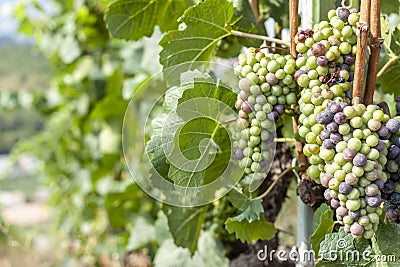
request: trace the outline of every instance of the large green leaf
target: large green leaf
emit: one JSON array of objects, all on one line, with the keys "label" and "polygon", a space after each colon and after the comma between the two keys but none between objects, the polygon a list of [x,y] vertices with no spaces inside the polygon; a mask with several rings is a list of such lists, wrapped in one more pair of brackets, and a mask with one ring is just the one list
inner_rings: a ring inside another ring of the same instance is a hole
[{"label": "large green leaf", "polygon": [[213,52],[219,41],[226,37],[231,35],[230,29],[230,25],[235,23],[238,19],[234,15],[235,9],[231,3],[225,0],[207,0],[186,10],[183,16],[181,17],[180,22],[185,23],[186,27],[184,30],[179,30],[171,31],[159,42],[163,49],[160,54],[160,63],[166,68],[186,62],[205,61],[209,60]]},{"label": "large green leaf", "polygon": [[156,25],[158,25],[162,31],[166,31],[176,29],[178,25],[177,19],[179,18],[187,7],[187,1],[183,0],[166,1],[162,0],[151,0],[147,1],[139,0],[116,0],[109,5],[106,12],[105,21],[112,36],[118,38],[138,40],[145,36],[151,36]]},{"label": "large green leaf", "polygon": [[381,85],[381,88],[383,93],[388,93],[396,95],[394,96],[400,95],[400,86],[399,88],[400,80],[400,63],[398,59],[394,64],[393,64],[377,79],[377,83]]},{"label": "large green leaf", "polygon": [[316,213],[314,216],[314,220],[316,218],[315,217],[319,217],[319,222],[317,227],[313,234],[311,235],[310,240],[311,245],[313,250],[316,252],[318,252],[320,248],[320,243],[324,240],[326,235],[332,232],[334,225],[333,216],[333,212],[332,210],[328,208],[322,214],[322,215]]},{"label": "large green leaf", "polygon": [[389,14],[394,13],[398,14],[399,10],[399,1],[397,0],[394,0],[390,1],[381,1],[381,12],[384,13]]},{"label": "large green leaf", "polygon": [[251,199],[242,193],[234,189],[228,195],[228,199],[232,204],[236,208],[243,212],[242,213],[230,219],[234,221],[242,222],[240,221],[246,220],[250,223],[255,221],[260,220],[264,212],[264,209],[262,205],[262,199]]},{"label": "large green leaf", "polygon": [[206,213],[208,206],[193,208],[184,208],[165,205],[164,210],[168,218],[168,222],[169,228],[174,239],[175,244],[179,246],[187,248],[193,253],[197,248],[197,244],[201,228],[204,222]]},{"label": "large green leaf", "polygon": [[260,220],[255,221],[251,223],[246,220],[239,221],[235,221],[230,217],[225,223],[226,230],[230,233],[235,233],[236,237],[242,241],[242,242],[246,242],[251,243],[252,241],[256,241],[260,239],[263,240],[267,240],[272,238],[276,235],[276,230],[273,224],[265,220],[264,216],[261,216]]},{"label": "large green leaf", "polygon": [[321,242],[320,246],[319,255],[319,260],[316,266],[321,267],[342,267],[354,266],[356,267],[361,266],[369,267],[376,266],[371,263],[371,260],[366,257],[363,257],[363,253],[370,255],[372,255],[372,250],[368,242],[364,239],[354,239],[351,234],[346,233],[342,227],[339,232],[327,234],[325,240]]}]

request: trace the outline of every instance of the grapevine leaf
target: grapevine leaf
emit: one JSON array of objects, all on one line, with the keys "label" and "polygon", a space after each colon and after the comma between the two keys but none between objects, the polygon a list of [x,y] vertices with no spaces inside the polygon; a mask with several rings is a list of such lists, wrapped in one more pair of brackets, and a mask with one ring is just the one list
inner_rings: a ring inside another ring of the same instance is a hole
[{"label": "grapevine leaf", "polygon": [[236,237],[243,242],[247,242],[249,243],[260,239],[263,240],[267,240],[272,238],[276,235],[276,230],[273,224],[265,220],[264,216],[261,216],[260,220],[255,221],[251,223],[246,220],[239,221],[235,221],[230,217],[225,223],[226,230],[230,233],[235,233]]},{"label": "grapevine leaf", "polygon": [[240,222],[243,220],[246,220],[251,223],[255,221],[260,220],[260,215],[264,213],[264,209],[262,205],[262,200],[260,199],[251,199],[242,193],[234,189],[228,195],[228,199],[232,204],[235,208],[239,209],[242,213],[230,219]]},{"label": "grapevine leaf", "polygon": [[[371,260],[372,250],[368,242],[364,239],[354,239],[351,235],[347,233],[341,228],[339,232],[327,234],[325,238],[320,244],[320,248],[318,253],[319,257],[319,263],[315,266],[324,267],[330,267],[337,266],[335,267],[346,266],[360,266],[371,267],[376,265],[371,264]],[[364,255],[370,255],[368,257]]]},{"label": "grapevine leaf", "polygon": [[387,17],[383,16],[381,16],[381,34],[384,41],[383,46],[384,44],[385,49],[389,49],[390,50],[392,38],[392,30],[391,32],[389,21]]},{"label": "grapevine leaf", "polygon": [[214,234],[211,230],[207,231],[203,231],[200,236],[198,243],[198,249],[192,259],[193,264],[187,266],[215,266],[228,267],[229,261],[224,255],[223,249],[219,246],[215,239]]},{"label": "grapevine leaf", "polygon": [[262,205],[262,199],[252,199],[248,204],[248,205],[244,211],[240,214],[230,219],[232,219],[232,221],[242,222],[240,221],[246,220],[250,223],[252,223],[260,220],[264,212],[264,209]]},{"label": "grapevine leaf", "polygon": [[384,13],[389,14],[394,13],[398,14],[399,10],[399,1],[382,1],[381,4],[381,12]]},{"label": "grapevine leaf", "polygon": [[175,245],[173,240],[169,239],[162,243],[158,249],[154,259],[154,267],[166,267],[187,266],[191,266],[190,252],[189,250]]},{"label": "grapevine leaf", "polygon": [[322,215],[325,211],[330,209],[329,206],[324,203],[315,211],[313,218],[313,231],[315,231],[320,224]]},{"label": "grapevine leaf", "polygon": [[[234,0],[232,1],[236,9],[236,16],[241,18],[234,26],[235,29],[243,32],[256,34],[265,36],[265,28],[260,25],[255,17],[249,2],[248,0]],[[243,45],[249,47],[259,47],[263,41],[249,38],[238,38],[238,41]]]},{"label": "grapevine leaf", "polygon": [[205,220],[205,216],[208,206],[193,208],[184,208],[165,205],[164,210],[168,219],[168,225],[176,245],[187,248],[193,253],[197,248],[197,244],[202,224],[203,224]]},{"label": "grapevine leaf", "polygon": [[185,23],[186,27],[184,30],[177,30],[171,31],[159,42],[163,49],[160,54],[160,62],[165,69],[185,62],[206,61],[210,58],[219,41],[226,37],[231,35],[229,25],[234,24],[238,20],[234,16],[235,9],[231,3],[225,0],[207,0],[195,6],[188,8],[180,19],[180,23]]},{"label": "grapevine leaf", "polygon": [[156,0],[145,1],[139,0],[116,0],[108,5],[106,12],[105,19],[108,29],[113,37],[134,40],[138,40],[145,36],[151,36],[157,24],[163,32],[177,28],[178,24],[177,20],[182,14],[187,7],[187,2],[183,0],[168,1]]},{"label": "grapevine leaf", "polygon": [[375,238],[372,239],[373,250],[375,255],[378,255],[381,259],[391,257],[395,257],[395,261],[388,261],[386,265],[392,267],[399,266],[400,262],[400,248],[397,243],[392,240],[400,240],[400,226],[397,224],[386,224],[381,221]]},{"label": "grapevine leaf", "polygon": [[118,230],[124,227],[127,223],[131,217],[133,212],[139,210],[140,206],[139,201],[140,196],[138,194],[140,191],[137,184],[130,184],[124,192],[112,192],[105,195],[105,206],[110,224],[112,228]]},{"label": "grapevine leaf", "polygon": [[330,209],[326,209],[320,217],[320,221],[318,226],[317,228],[311,236],[310,238],[310,242],[313,250],[317,252],[320,248],[320,244],[325,238],[326,234],[328,234],[332,232],[334,226],[333,215],[333,211]]},{"label": "grapevine leaf", "polygon": [[250,200],[247,196],[235,189],[231,191],[230,192],[228,195],[228,199],[232,204],[233,206],[241,211],[243,211],[248,207]]},{"label": "grapevine leaf", "polygon": [[[236,98],[235,94],[231,91],[221,86],[210,83],[208,79],[195,79],[192,89],[187,87],[178,102],[178,106],[176,112],[181,118],[187,122],[179,131],[175,136],[173,144],[173,149],[169,156],[171,161],[180,157],[182,153],[185,158],[191,160],[198,160],[196,166],[190,170],[171,165],[168,176],[177,185],[188,187],[193,187],[203,185],[213,181],[221,175],[230,159],[231,151],[229,135],[225,129],[220,123],[203,115],[197,117],[198,114],[207,114],[211,117],[221,113],[220,106],[210,99],[214,99],[233,107]],[[205,168],[200,167],[204,165],[209,167]]]},{"label": "grapevine leaf", "polygon": [[382,92],[385,93],[394,94],[395,96],[400,95],[400,89],[398,85],[399,85],[400,81],[400,62],[398,61],[397,61],[392,65],[379,77],[378,77],[377,81],[381,86]]}]

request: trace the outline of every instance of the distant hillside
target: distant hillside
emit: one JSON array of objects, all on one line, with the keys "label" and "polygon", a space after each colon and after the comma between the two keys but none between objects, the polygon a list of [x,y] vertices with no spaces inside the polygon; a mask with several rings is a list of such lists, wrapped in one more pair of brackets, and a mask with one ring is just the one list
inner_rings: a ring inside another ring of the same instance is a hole
[{"label": "distant hillside", "polygon": [[0,38],[0,53],[1,57],[0,64],[0,90],[7,90],[30,89],[44,89],[48,88],[48,84],[51,77],[51,69],[45,57],[34,50],[30,44],[19,44],[14,42],[7,38]]}]

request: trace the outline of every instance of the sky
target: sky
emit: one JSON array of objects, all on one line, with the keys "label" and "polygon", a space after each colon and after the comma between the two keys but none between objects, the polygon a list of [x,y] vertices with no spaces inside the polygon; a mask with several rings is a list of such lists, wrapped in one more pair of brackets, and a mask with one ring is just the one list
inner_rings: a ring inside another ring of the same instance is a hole
[{"label": "sky", "polygon": [[[0,37],[8,37],[16,40],[20,40],[27,39],[22,36],[17,34],[17,27],[18,25],[14,15],[14,9],[15,5],[22,1],[29,2],[29,0],[0,0]],[[49,4],[49,0],[40,0],[37,2],[41,3],[44,8],[51,11],[51,5]]]}]

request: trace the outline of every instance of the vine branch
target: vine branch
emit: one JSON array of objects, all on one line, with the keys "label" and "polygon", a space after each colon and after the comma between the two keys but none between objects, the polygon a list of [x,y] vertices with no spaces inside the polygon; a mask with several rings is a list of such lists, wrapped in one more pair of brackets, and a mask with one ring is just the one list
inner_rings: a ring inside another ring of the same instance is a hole
[{"label": "vine branch", "polygon": [[363,94],[364,76],[366,55],[368,43],[369,24],[370,10],[370,0],[362,0],[360,8],[360,20],[357,26],[357,52],[356,57],[354,78],[353,87],[353,102],[357,103],[363,101]]},{"label": "vine branch", "polygon": [[290,45],[289,43],[280,39],[275,38],[266,36],[257,35],[234,30],[231,30],[232,35],[240,37],[256,39],[263,40],[268,42],[272,42],[289,47]]},{"label": "vine branch", "polygon": [[381,45],[383,41],[381,37],[380,11],[380,0],[371,0],[370,23],[370,32],[371,36],[370,43],[370,54],[368,67],[368,71],[365,90],[364,99],[364,104],[368,105],[372,104],[377,76],[379,58],[380,56]]},{"label": "vine branch", "polygon": [[281,179],[290,172],[292,172],[294,170],[299,171],[303,170],[302,168],[295,166],[297,167],[291,167],[282,172],[274,181],[268,188],[264,193],[256,197],[255,199],[262,199],[266,197],[273,189],[275,186],[279,181]]},{"label": "vine branch", "polygon": [[381,77],[383,74],[385,72],[400,59],[400,57],[396,56],[391,58],[390,59],[384,66],[383,66],[379,72],[378,71],[377,77]]}]

